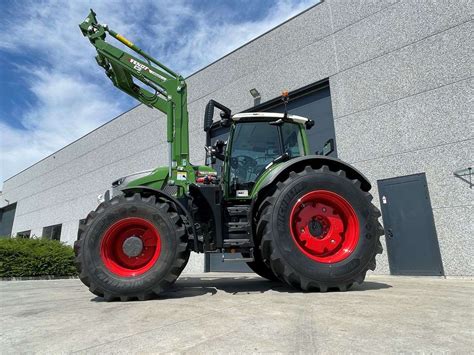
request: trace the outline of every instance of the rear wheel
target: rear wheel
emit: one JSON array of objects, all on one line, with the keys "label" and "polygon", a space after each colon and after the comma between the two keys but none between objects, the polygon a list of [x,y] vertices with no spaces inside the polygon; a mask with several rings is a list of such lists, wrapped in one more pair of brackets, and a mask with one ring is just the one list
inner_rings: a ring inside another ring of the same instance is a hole
[{"label": "rear wheel", "polygon": [[[260,248],[255,248],[254,253],[254,261],[250,262],[247,262],[247,264],[252,271],[253,271],[260,276],[268,280],[273,281],[280,281],[276,275],[275,275],[271,269],[270,265],[264,262],[263,258],[261,254]],[[246,257],[246,255],[242,256]]]},{"label": "rear wheel", "polygon": [[167,289],[178,277],[188,261],[189,253],[185,229],[179,216],[169,203],[161,200],[157,201],[155,196],[144,197],[137,193],[129,196],[121,195],[101,204],[96,210],[88,215],[85,224],[81,225],[82,232],[79,240],[75,244],[76,262],[82,282],[88,286],[91,292],[108,300],[119,299],[125,301],[135,299],[149,299]]},{"label": "rear wheel", "polygon": [[261,249],[263,258],[269,265],[276,276],[296,288],[325,291],[329,289],[347,290],[354,282],[362,283],[368,269],[375,270],[375,256],[383,251],[379,238],[384,232],[378,221],[381,212],[371,203],[372,195],[360,189],[360,181],[348,179],[344,171],[332,172],[326,165],[316,170],[308,166],[300,173],[292,172],[285,181],[277,183],[273,194],[265,199],[260,208],[260,217],[257,228],[262,237]]}]

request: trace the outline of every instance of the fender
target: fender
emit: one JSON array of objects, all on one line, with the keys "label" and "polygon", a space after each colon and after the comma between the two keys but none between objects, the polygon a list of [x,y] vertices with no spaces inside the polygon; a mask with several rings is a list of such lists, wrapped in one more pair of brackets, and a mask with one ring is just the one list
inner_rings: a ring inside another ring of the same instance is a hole
[{"label": "fender", "polygon": [[146,186],[137,186],[135,187],[127,187],[121,190],[122,194],[139,193],[144,192],[148,194],[156,196],[160,198],[168,201],[174,206],[176,210],[181,216],[184,223],[186,227],[187,232],[193,235],[194,243],[194,251],[198,251],[197,242],[198,237],[192,217],[187,208],[176,198],[172,196],[161,190],[156,189]]},{"label": "fender", "polygon": [[330,170],[334,171],[343,170],[346,172],[346,176],[350,179],[358,179],[361,183],[361,190],[368,192],[371,188],[371,184],[367,178],[358,170],[354,167],[339,159],[326,156],[316,155],[308,155],[289,160],[276,166],[266,177],[259,187],[259,192],[277,180],[284,179],[288,177],[290,171],[296,171],[304,169],[304,167],[308,165],[316,169],[317,169],[324,165],[328,166]]}]

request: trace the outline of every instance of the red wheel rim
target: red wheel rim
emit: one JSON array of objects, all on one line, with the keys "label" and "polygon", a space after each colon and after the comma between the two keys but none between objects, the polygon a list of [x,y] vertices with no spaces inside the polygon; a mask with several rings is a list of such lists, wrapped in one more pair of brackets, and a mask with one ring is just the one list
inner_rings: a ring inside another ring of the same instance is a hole
[{"label": "red wheel rim", "polygon": [[300,250],[307,256],[313,260],[323,263],[334,263],[339,262],[347,258],[356,248],[359,238],[359,222],[356,213],[350,204],[342,197],[334,192],[323,190],[315,190],[304,195],[296,202],[292,209],[290,217],[290,228],[292,236]]},{"label": "red wheel rim", "polygon": [[[108,228],[101,242],[100,249],[100,253],[102,261],[109,271],[119,276],[126,277],[131,277],[140,275],[151,269],[158,259],[160,255],[161,245],[161,240],[160,235],[155,226],[150,222],[144,219],[135,217],[130,217],[118,221]],[[136,250],[138,255],[128,255],[124,249],[125,242],[132,240],[136,243],[141,243],[141,249]]]}]

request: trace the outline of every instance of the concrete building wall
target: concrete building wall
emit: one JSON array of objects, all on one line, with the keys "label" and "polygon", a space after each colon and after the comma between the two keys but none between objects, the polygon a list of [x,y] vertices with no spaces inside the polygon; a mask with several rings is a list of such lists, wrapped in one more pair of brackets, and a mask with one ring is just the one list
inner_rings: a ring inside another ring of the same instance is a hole
[{"label": "concrete building wall", "polygon": [[[378,205],[376,180],[422,172],[426,173],[445,272],[449,275],[472,275],[474,271],[472,256],[474,252],[472,212],[473,193],[467,184],[454,177],[453,171],[473,165],[472,69],[472,3],[468,0],[439,1],[401,0],[326,0],[191,76],[187,79],[189,90],[191,161],[199,164],[204,158],[202,123],[205,104],[212,98],[224,103],[237,112],[252,107],[253,101],[248,89],[257,88],[262,96],[262,102],[277,97],[283,89],[293,90],[329,77],[339,157],[363,171],[374,184],[375,201]],[[3,198],[18,202],[13,232],[32,229],[32,234],[40,235],[44,226],[63,223],[61,240],[71,243],[76,239],[78,221],[97,205],[96,197],[118,177],[166,163],[165,122],[163,114],[140,105],[10,179],[4,183]],[[202,271],[204,263],[202,256],[193,256],[186,271]],[[388,273],[386,252],[379,260],[377,272]]]}]

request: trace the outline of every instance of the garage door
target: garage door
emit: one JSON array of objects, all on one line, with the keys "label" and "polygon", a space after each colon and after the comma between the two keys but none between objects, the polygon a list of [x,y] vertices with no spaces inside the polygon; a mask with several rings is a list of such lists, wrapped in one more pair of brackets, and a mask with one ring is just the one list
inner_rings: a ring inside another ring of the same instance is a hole
[{"label": "garage door", "polygon": [[12,226],[13,226],[16,209],[16,203],[9,205],[0,209],[0,237],[7,237],[11,236],[12,232]]},{"label": "garage door", "polygon": [[[288,109],[289,113],[306,117],[315,120],[315,125],[311,130],[307,131],[310,144],[311,152],[321,154],[326,151],[328,155],[337,157],[336,143],[331,101],[329,84],[326,80],[326,82],[315,84],[290,93],[290,101],[288,105]],[[244,262],[222,262],[222,254],[210,253],[206,255],[206,271],[239,272],[252,272]],[[280,98],[279,97],[255,107],[247,110],[248,111],[283,112],[284,108]],[[241,258],[241,254],[225,254],[225,259],[232,258]]]},{"label": "garage door", "polygon": [[[307,132],[312,153],[322,154],[326,150],[327,150],[332,141],[333,151],[326,155],[337,157],[336,141],[329,84],[330,83],[326,82],[322,84],[315,85],[302,89],[290,94],[290,101],[288,105],[288,113],[298,115],[309,118],[315,121],[315,126]],[[279,98],[269,103],[265,104],[259,111],[276,112],[284,112],[284,107]]]}]

